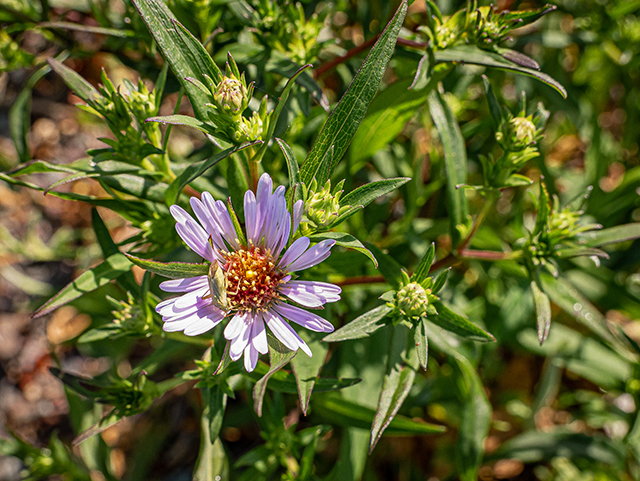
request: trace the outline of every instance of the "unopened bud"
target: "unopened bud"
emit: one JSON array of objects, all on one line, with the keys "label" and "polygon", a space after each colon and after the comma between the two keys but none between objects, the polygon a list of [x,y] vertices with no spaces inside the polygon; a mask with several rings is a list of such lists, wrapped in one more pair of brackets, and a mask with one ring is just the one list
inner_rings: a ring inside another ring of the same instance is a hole
[{"label": "unopened bud", "polygon": [[429,303],[428,292],[419,283],[411,282],[398,291],[396,295],[396,306],[405,316],[415,318],[426,314]]},{"label": "unopened bud", "polygon": [[536,134],[536,126],[529,117],[515,117],[509,121],[509,128],[513,142],[523,145],[529,145],[535,140]]},{"label": "unopened bud", "polygon": [[306,212],[306,217],[318,227],[325,226],[338,216],[340,210],[339,195],[341,191],[337,194],[332,194],[330,182],[327,182],[323,188],[314,192],[305,202]]},{"label": "unopened bud", "polygon": [[247,91],[243,84],[238,80],[225,76],[218,86],[215,95],[215,99],[220,109],[234,115],[239,115],[246,106],[245,102]]}]

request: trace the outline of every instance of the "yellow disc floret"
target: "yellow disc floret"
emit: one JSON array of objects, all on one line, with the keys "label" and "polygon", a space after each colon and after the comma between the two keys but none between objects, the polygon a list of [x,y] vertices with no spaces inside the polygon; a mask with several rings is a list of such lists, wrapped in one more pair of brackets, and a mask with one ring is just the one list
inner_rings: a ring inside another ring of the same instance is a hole
[{"label": "yellow disc floret", "polygon": [[237,310],[266,310],[273,300],[279,298],[278,288],[286,274],[277,265],[270,252],[262,247],[251,246],[225,255],[227,261],[225,265],[227,300],[230,308]]}]

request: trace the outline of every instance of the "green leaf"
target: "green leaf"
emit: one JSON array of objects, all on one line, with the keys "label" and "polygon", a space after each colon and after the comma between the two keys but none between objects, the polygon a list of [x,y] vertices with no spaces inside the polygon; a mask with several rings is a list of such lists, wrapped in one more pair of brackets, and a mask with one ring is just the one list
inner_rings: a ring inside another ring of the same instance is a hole
[{"label": "green leaf", "polygon": [[42,28],[57,29],[70,30],[96,34],[102,35],[106,35],[123,38],[135,37],[135,33],[131,30],[125,30],[113,28],[108,28],[61,21],[55,22],[42,22],[37,25],[37,27]]},{"label": "green leaf", "polygon": [[458,186],[467,183],[467,164],[466,145],[458,124],[453,113],[441,94],[433,90],[429,95],[429,110],[440,136],[444,154],[444,162],[447,179],[447,206],[450,218],[450,229],[453,246],[457,246],[461,239],[460,233],[457,226],[466,224],[468,212],[467,200],[464,189],[459,189]]},{"label": "green leaf", "polygon": [[533,235],[536,235],[545,231],[547,225],[547,221],[551,212],[550,197],[546,188],[546,187],[541,179],[539,186],[540,186],[536,220]]},{"label": "green leaf", "polygon": [[180,194],[184,188],[186,186],[222,160],[237,152],[258,144],[263,143],[260,141],[245,143],[239,146],[232,147],[220,152],[212,157],[203,161],[197,162],[190,165],[173,181],[167,190],[165,196],[165,204],[171,205],[176,203]]},{"label": "green leaf", "polygon": [[437,294],[444,286],[447,280],[448,276],[448,274],[451,268],[447,268],[440,273],[435,280],[431,289],[433,294]]},{"label": "green leaf", "polygon": [[273,136],[277,123],[279,117],[287,102],[290,92],[294,85],[296,80],[306,69],[311,67],[311,64],[307,64],[298,69],[294,74],[287,82],[279,98],[276,106],[271,115],[269,122],[268,130],[264,138],[264,143],[256,154],[255,159],[257,161],[261,160]]},{"label": "green leaf", "polygon": [[354,137],[349,153],[351,162],[352,173],[361,166],[361,162],[372,156],[377,152],[387,147],[400,133],[410,119],[415,116],[420,106],[424,104],[428,94],[437,84],[437,80],[430,80],[426,86],[420,89],[409,89],[413,79],[403,79],[392,84],[373,99],[367,113]]},{"label": "green leaf", "polygon": [[379,263],[378,268],[381,274],[390,285],[396,289],[400,288],[404,280],[405,276],[401,266],[390,256],[384,253],[373,244],[367,243],[366,245],[375,256]]},{"label": "green leaf", "polygon": [[551,301],[588,328],[622,355],[628,358],[633,356],[626,345],[616,337],[612,333],[607,326],[607,321],[605,317],[583,296],[567,281],[562,278],[557,279],[550,275],[545,273],[540,273],[541,288]]},{"label": "green leaf", "polygon": [[78,298],[87,293],[91,292],[126,273],[129,272],[132,264],[123,254],[118,253],[107,258],[104,262],[82,274],[50,299],[33,314],[31,318],[36,318],[45,315],[62,306]]},{"label": "green leaf", "polygon": [[389,193],[395,190],[411,180],[412,179],[404,176],[399,178],[393,178],[376,181],[363,185],[355,189],[340,199],[340,206],[350,206],[352,207],[341,214],[331,223],[330,227],[336,226],[380,197]]},{"label": "green leaf", "polygon": [[548,336],[551,322],[551,311],[549,298],[540,288],[534,279],[531,283],[531,289],[534,300],[536,315],[536,320],[538,339],[541,345],[542,345]]},{"label": "green leaf", "polygon": [[494,126],[495,129],[499,128],[503,121],[501,109],[493,91],[490,81],[486,75],[482,75],[482,80],[486,95],[490,113],[492,117]]},{"label": "green leaf", "polygon": [[390,349],[387,364],[387,371],[384,377],[375,415],[372,425],[369,452],[371,453],[385,430],[389,425],[399,410],[407,396],[415,378],[415,369],[411,364],[415,362],[415,349],[410,341],[411,331],[403,325],[396,325],[392,330],[390,342]]},{"label": "green leaf", "polygon": [[203,120],[207,119],[207,107],[208,99],[205,93],[186,79],[192,77],[198,80],[202,80],[205,74],[216,80],[219,70],[200,42],[178,23],[168,7],[160,0],[132,0],[135,6],[159,47],[164,57],[169,63],[175,75],[181,84],[190,100],[196,117]]},{"label": "green leaf", "polygon": [[462,402],[462,417],[459,428],[458,441],[456,445],[456,461],[461,481],[476,481],[478,477],[478,472],[484,453],[484,444],[489,432],[491,422],[492,408],[484,389],[482,382],[471,363],[464,356],[456,356],[455,358],[464,380],[466,394]]},{"label": "green leaf", "polygon": [[209,274],[210,263],[193,263],[173,262],[165,263],[136,257],[130,254],[125,254],[130,261],[136,265],[144,269],[159,275],[173,279],[179,279],[207,275]]},{"label": "green leaf", "polygon": [[93,107],[102,96],[94,87],[76,72],[55,59],[49,58],[47,60],[50,66],[57,74],[61,76],[66,85],[79,97]]},{"label": "green leaf", "polygon": [[414,340],[416,353],[420,366],[425,370],[427,369],[428,357],[428,340],[427,333],[426,318],[422,317],[418,322],[415,328]]},{"label": "green leaf", "polygon": [[525,432],[503,443],[497,451],[489,456],[489,460],[506,459],[510,458],[517,459],[525,463],[539,464],[545,461],[560,456],[571,459],[586,459],[602,463],[607,466],[623,467],[625,463],[625,448],[621,443],[617,443],[599,434],[590,434],[576,433],[567,428],[559,427],[550,432],[536,431]]},{"label": "green leaf", "polygon": [[298,162],[292,149],[283,139],[275,138],[284,155],[287,165],[289,180],[289,188],[287,192],[287,199],[292,204],[301,199],[302,199],[302,195],[299,177],[299,167]]},{"label": "green leaf", "polygon": [[301,409],[306,417],[311,394],[317,379],[324,364],[328,348],[327,344],[320,341],[317,334],[307,330],[301,330],[299,334],[313,352],[313,356],[309,357],[305,355],[295,356],[291,361],[292,369],[296,380]]},{"label": "green leaf", "polygon": [[529,76],[537,79],[545,83],[560,93],[565,98],[567,98],[567,93],[565,88],[558,82],[548,75],[537,70],[521,66],[506,59],[499,54],[482,50],[474,46],[455,46],[443,50],[439,50],[434,53],[436,63],[451,62],[479,65],[511,71]]},{"label": "green leaf", "polygon": [[425,254],[418,265],[411,277],[411,282],[421,283],[427,279],[429,272],[435,256],[435,244],[431,243]]},{"label": "green leaf", "polygon": [[[273,391],[294,394],[299,393],[297,380],[293,374],[284,370],[280,370],[272,374],[269,380],[268,388]],[[358,378],[333,378],[317,377],[315,380],[313,391],[318,392],[334,391],[343,389],[358,384],[361,380]],[[269,372],[269,367],[261,361],[259,361],[254,371],[245,375],[256,381],[258,381]]]},{"label": "green leaf", "polygon": [[603,245],[619,243],[635,239],[640,238],[640,223],[633,223],[600,230],[591,231],[583,233],[578,236],[579,241],[589,247],[598,247]]},{"label": "green leaf", "polygon": [[[266,72],[275,72],[286,77],[293,77],[295,73],[299,70],[300,66],[291,60],[282,53],[276,50],[272,50],[271,55],[265,66]],[[295,79],[296,83],[306,89],[325,111],[329,112],[329,102],[320,86],[309,73],[304,72]]]},{"label": "green leaf", "polygon": [[484,342],[496,340],[493,335],[485,331],[462,316],[454,312],[439,301],[434,301],[434,305],[439,314],[432,316],[428,316],[428,320],[439,326],[464,338]]},{"label": "green leaf", "polygon": [[164,124],[179,125],[191,127],[200,131],[206,134],[214,136],[218,133],[215,127],[208,123],[189,116],[174,114],[176,115],[160,116],[152,117],[145,120],[148,122],[155,122]]},{"label": "green leaf", "polygon": [[30,77],[25,86],[13,103],[9,111],[9,126],[11,137],[17,152],[19,161],[21,163],[29,161],[31,157],[28,139],[28,135],[31,124],[31,109],[32,91],[37,82],[50,71],[50,66],[44,66],[39,69]]},{"label": "green leaf", "polygon": [[120,174],[116,175],[100,176],[101,182],[114,189],[131,195],[140,199],[145,199],[162,204],[168,187],[166,184],[157,182],[148,178],[130,174]]},{"label": "green leaf", "polygon": [[[107,228],[99,214],[96,208],[92,208],[91,212],[92,216],[92,225],[103,254],[104,259],[121,252],[111,237]],[[139,287],[135,280],[134,276],[132,272],[127,272],[120,278],[120,282],[124,288],[136,295],[139,291]]]},{"label": "green leaf", "polygon": [[212,443],[208,429],[208,421],[203,417],[201,423],[202,434],[201,435],[200,450],[193,474],[193,481],[216,481],[229,479],[229,462],[224,450],[221,440],[217,438]]},{"label": "green leaf", "polygon": [[386,316],[394,310],[385,304],[381,306],[377,307],[358,317],[341,328],[323,338],[324,342],[336,342],[354,339],[365,338],[385,325],[385,322],[379,322]]},{"label": "green leaf", "polygon": [[254,385],[253,393],[254,403],[254,409],[258,416],[262,417],[262,408],[264,396],[269,378],[277,371],[291,361],[298,351],[291,351],[274,336],[267,332],[269,348],[270,367],[268,372]]},{"label": "green leaf", "polygon": [[335,240],[336,245],[355,250],[365,255],[373,262],[376,267],[378,267],[378,263],[374,255],[356,238],[349,234],[341,232],[322,232],[311,235],[309,238],[312,242],[318,242],[328,239]]},{"label": "green leaf", "polygon": [[599,257],[607,259],[610,258],[608,254],[600,249],[596,248],[582,247],[577,247],[573,248],[566,248],[560,249],[554,252],[554,255],[559,258],[563,258],[565,259],[569,258],[585,256],[592,257]]},{"label": "green leaf", "polygon": [[[332,395],[316,396],[312,405],[314,412],[334,424],[345,426],[351,426],[364,429],[369,429],[374,419],[375,411],[372,409],[350,401],[338,396]],[[389,424],[385,431],[385,435],[398,436],[406,436],[432,434],[445,432],[445,427],[411,419],[397,414]]]},{"label": "green leaf", "polygon": [[201,387],[204,407],[202,417],[208,421],[209,427],[209,439],[211,443],[215,442],[220,432],[227,402],[227,395],[219,384]]},{"label": "green leaf", "polygon": [[369,104],[377,92],[380,82],[395,48],[396,41],[407,10],[407,0],[402,0],[397,12],[389,23],[372,49],[341,100],[326,122],[300,170],[300,180],[307,185],[316,177],[321,163],[330,147],[334,146],[334,155],[335,163],[339,162],[350,143],[360,123],[364,117]]}]

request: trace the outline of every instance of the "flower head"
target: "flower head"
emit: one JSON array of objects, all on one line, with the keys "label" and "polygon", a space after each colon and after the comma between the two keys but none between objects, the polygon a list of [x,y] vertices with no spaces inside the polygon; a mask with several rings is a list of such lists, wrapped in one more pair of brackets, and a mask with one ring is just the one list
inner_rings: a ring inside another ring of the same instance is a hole
[{"label": "flower head", "polygon": [[297,307],[321,308],[325,303],[339,301],[341,290],[338,286],[323,282],[295,280],[295,273],[318,264],[327,258],[335,241],[325,240],[311,247],[309,237],[299,237],[287,247],[297,230],[303,213],[303,202],[299,201],[294,205],[292,214],[287,210],[284,186],[274,188],[269,174],[262,174],[256,193],[246,191],[244,202],[246,239],[239,240],[229,211],[223,201],[215,201],[209,193],[204,192],[201,199],[191,198],[191,205],[198,222],[179,206],[173,205],[170,210],[177,222],[176,231],[192,250],[213,264],[209,275],[165,281],[159,287],[168,292],[185,292],[182,296],[166,300],[158,304],[156,310],[163,318],[165,332],[184,331],[185,335],[194,336],[208,331],[230,316],[223,335],[230,343],[229,351],[231,359],[235,361],[244,354],[244,366],[249,372],[255,368],[259,354],[266,354],[268,350],[266,327],[288,348],[295,351],[300,347],[308,356],[312,355],[309,348],[287,321],[293,322],[316,332],[330,332],[334,329],[331,323],[314,313]]}]

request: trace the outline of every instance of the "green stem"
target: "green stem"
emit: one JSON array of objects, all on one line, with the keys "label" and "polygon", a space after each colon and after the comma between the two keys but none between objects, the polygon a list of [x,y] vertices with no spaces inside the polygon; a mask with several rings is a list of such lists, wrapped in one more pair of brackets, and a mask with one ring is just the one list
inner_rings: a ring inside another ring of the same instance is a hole
[{"label": "green stem", "polygon": [[456,250],[458,255],[465,251],[469,244],[487,215],[493,206],[495,200],[499,197],[499,193],[493,191],[488,194],[488,198],[480,211],[477,215],[475,219],[471,229],[465,239],[459,245]]}]

